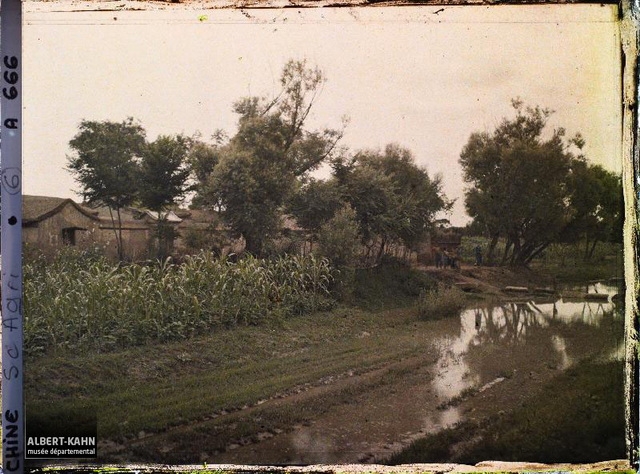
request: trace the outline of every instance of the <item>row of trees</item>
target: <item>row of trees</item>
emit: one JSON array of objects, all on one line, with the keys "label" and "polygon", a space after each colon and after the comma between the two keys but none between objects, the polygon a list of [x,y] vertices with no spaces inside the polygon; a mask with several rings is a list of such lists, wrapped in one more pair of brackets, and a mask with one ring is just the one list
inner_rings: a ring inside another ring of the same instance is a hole
[{"label": "row of trees", "polygon": [[470,185],[466,192],[465,204],[468,214],[474,218],[473,226],[480,229],[490,237],[489,259],[493,261],[495,249],[499,239],[504,239],[506,245],[501,260],[502,264],[526,265],[554,242],[573,242],[584,241],[584,258],[590,259],[597,243],[604,241],[621,241],[622,225],[624,217],[621,177],[596,165],[589,164],[582,152],[585,142],[579,134],[569,139],[565,137],[565,129],[545,130],[552,111],[538,107],[525,107],[521,101],[515,99],[512,103],[516,113],[515,119],[506,119],[492,132],[473,133],[460,155],[465,181]]},{"label": "row of trees", "polygon": [[[322,71],[301,61],[289,61],[282,70],[279,92],[272,98],[246,97],[234,102],[233,111],[238,115],[237,130],[231,137],[219,130],[208,143],[198,137],[162,136],[148,143],[144,129],[131,118],[121,123],[82,121],[77,135],[69,142],[74,154],[68,158],[68,168],[82,187],[81,196],[90,204],[103,204],[113,211],[112,217],[120,229],[120,209],[135,203],[157,212],[161,222],[167,211],[188,194],[192,207],[218,211],[229,228],[246,242],[246,250],[255,255],[265,255],[281,230],[284,215],[292,215],[324,252],[339,262],[347,263],[357,241],[368,247],[368,254],[380,259],[389,243],[399,243],[413,250],[432,228],[436,215],[451,208],[452,202],[444,195],[440,176],[430,177],[426,170],[416,165],[412,152],[393,143],[382,150],[351,151],[339,145],[348,120],[336,128],[309,130],[308,119],[326,79]],[[579,134],[567,139],[564,129],[546,130],[551,111],[513,101],[516,118],[504,120],[493,132],[472,133],[459,158],[467,188],[464,201],[474,227],[490,238],[488,257],[493,262],[498,241],[506,241],[502,264],[526,265],[552,243],[584,241],[584,256],[589,259],[599,241],[620,240],[623,215],[621,177],[589,163],[582,153],[585,142]],[[311,173],[327,163],[332,171],[330,178],[321,181],[311,177]],[[122,256],[121,230],[116,238]]]},{"label": "row of trees", "polygon": [[102,122],[82,120],[77,134],[70,142],[70,147],[75,153],[68,158],[67,169],[73,173],[81,188],[80,194],[86,204],[106,206],[109,210],[113,224],[119,259],[124,258],[121,212],[123,208],[135,204],[145,207],[158,213],[158,230],[159,254],[163,253],[162,234],[168,228],[162,224],[166,218],[168,207],[185,196],[189,189],[188,180],[190,170],[186,162],[192,140],[180,135],[174,136],[161,135],[153,142],[146,141],[146,131],[130,117],[121,123],[106,121]]},{"label": "row of trees", "polygon": [[[425,237],[437,213],[449,209],[452,203],[443,195],[440,177],[430,177],[425,169],[418,167],[410,151],[397,145],[389,145],[383,150],[350,151],[339,146],[347,121],[343,120],[340,127],[309,131],[307,121],[326,79],[318,68],[308,67],[305,61],[289,61],[284,67],[280,80],[281,90],[272,98],[246,97],[236,101],[232,108],[238,116],[237,132],[230,137],[222,131],[217,131],[210,143],[197,137],[163,136],[150,143],[146,141],[144,129],[131,118],[121,123],[82,121],[78,134],[69,142],[74,154],[68,158],[68,167],[82,188],[81,195],[87,203],[104,205],[112,209],[114,222],[120,221],[120,209],[135,203],[165,215],[167,210],[189,193],[192,207],[216,210],[236,236],[244,238],[247,251],[258,256],[268,253],[268,248],[281,230],[284,215],[292,215],[320,247],[338,263],[347,263],[358,240],[380,259],[388,243],[397,242],[412,248]],[[313,179],[310,174],[325,163],[332,167],[331,177],[326,180]],[[122,235],[116,240],[122,256]]]}]

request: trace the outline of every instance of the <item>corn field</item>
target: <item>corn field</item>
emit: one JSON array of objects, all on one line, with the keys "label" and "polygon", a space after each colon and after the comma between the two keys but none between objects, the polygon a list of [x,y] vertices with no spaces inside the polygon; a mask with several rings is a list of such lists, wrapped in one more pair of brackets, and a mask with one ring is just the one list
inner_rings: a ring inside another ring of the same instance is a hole
[{"label": "corn field", "polygon": [[330,308],[333,303],[328,290],[333,277],[328,261],[310,256],[288,256],[270,260],[244,258],[235,263],[216,257],[209,253],[201,253],[187,258],[183,263],[177,264],[170,261],[148,264],[115,265],[101,258],[86,259],[68,254],[62,255],[52,262],[37,261],[24,264],[24,349],[32,355],[45,353],[53,348],[104,351],[144,344],[153,341],[167,341],[184,339],[213,330],[241,325],[254,325]]}]

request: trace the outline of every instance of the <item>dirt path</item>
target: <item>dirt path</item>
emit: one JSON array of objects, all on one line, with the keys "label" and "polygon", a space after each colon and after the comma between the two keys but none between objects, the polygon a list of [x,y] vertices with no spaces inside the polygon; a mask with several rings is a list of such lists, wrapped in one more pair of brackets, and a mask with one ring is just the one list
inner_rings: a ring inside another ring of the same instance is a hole
[{"label": "dirt path", "polygon": [[[498,343],[488,346],[470,346],[461,344],[465,331],[454,318],[435,322],[415,332],[415,337],[421,338],[423,349],[419,355],[389,360],[368,371],[333,374],[316,382],[235,412],[221,414],[211,419],[181,425],[151,436],[144,435],[123,445],[102,446],[101,454],[109,453],[109,460],[135,460],[174,463],[194,462],[273,465],[284,464],[376,463],[384,461],[416,439],[438,431],[462,420],[477,420],[506,413],[533,397],[568,365],[567,359],[550,347],[548,328],[532,328],[527,344]],[[593,347],[592,334],[579,329],[563,333],[564,338],[580,350],[571,352],[573,362],[589,356]]]},{"label": "dirt path", "polygon": [[[603,327],[567,326],[531,314],[509,317],[493,321],[482,319],[480,328],[474,318],[454,318],[417,324],[399,323],[385,341],[365,331],[354,336],[365,340],[375,354],[384,347],[385,358],[369,368],[354,366],[345,372],[332,373],[319,380],[295,387],[237,411],[216,413],[199,421],[180,424],[160,433],[140,433],[137,438],[120,443],[106,442],[98,450],[105,461],[138,461],[142,462],[281,465],[383,462],[416,439],[443,429],[463,420],[478,420],[507,413],[537,395],[541,389],[570,365],[609,349],[593,344]],[[450,284],[460,283],[477,288],[478,293],[501,300],[508,298],[502,289],[508,285],[538,287],[553,284],[526,270],[516,272],[495,268],[464,267],[459,270],[427,268],[423,270]]]}]

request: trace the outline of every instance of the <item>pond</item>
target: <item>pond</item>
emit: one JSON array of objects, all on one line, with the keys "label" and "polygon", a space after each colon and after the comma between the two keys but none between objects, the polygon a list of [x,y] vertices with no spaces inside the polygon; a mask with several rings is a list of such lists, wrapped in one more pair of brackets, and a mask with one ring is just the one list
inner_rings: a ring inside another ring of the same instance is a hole
[{"label": "pond", "polygon": [[[624,344],[624,316],[621,305],[614,302],[620,291],[617,286],[598,282],[569,290],[572,295],[582,290],[585,294],[606,294],[609,298],[600,300],[580,300],[573,297],[544,297],[492,306],[466,309],[460,314],[460,332],[435,342],[440,346],[442,355],[436,364],[437,372],[432,382],[434,390],[443,398],[453,398],[472,390],[482,392],[502,382],[516,372],[529,370],[532,366],[532,361],[555,370],[565,370],[584,360],[623,360],[625,351]],[[453,407],[440,416],[446,421],[444,425],[449,426],[462,419],[459,408]],[[435,422],[430,431],[436,431],[443,426],[442,422]],[[617,390],[622,391],[622,387],[612,387],[612,391]]]}]

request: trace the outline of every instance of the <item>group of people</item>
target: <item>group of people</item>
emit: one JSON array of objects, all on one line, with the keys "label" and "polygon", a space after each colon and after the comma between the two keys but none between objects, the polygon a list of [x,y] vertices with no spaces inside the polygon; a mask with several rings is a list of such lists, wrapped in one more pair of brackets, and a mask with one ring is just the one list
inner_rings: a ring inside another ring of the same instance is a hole
[{"label": "group of people", "polygon": [[[435,247],[434,250],[435,264],[436,268],[445,268],[460,269],[460,247],[457,247],[455,251],[449,251],[445,249],[441,249],[440,247]],[[483,262],[481,247],[479,245],[474,248],[475,266],[482,266]]]},{"label": "group of people", "polygon": [[458,248],[455,252],[449,251],[436,247],[434,250],[435,260],[435,264],[436,268],[449,268],[456,269],[460,267],[460,249]]}]

